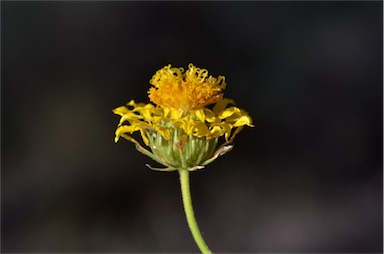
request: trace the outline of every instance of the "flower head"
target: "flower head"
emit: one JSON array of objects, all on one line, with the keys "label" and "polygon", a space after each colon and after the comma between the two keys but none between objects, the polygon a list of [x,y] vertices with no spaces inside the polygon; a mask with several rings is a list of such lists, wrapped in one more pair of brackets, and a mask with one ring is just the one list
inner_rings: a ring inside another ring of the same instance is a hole
[{"label": "flower head", "polygon": [[[135,143],[138,150],[151,158],[167,167],[166,171],[181,169],[195,170],[203,167],[233,148],[232,143],[235,136],[245,125],[252,126],[252,120],[244,110],[234,106],[233,100],[223,98],[222,92],[226,84],[223,75],[216,78],[209,76],[207,70],[198,68],[191,64],[185,73],[183,68],[173,68],[169,65],[156,72],[150,82],[153,86],[148,92],[150,100],[157,105],[138,103],[132,100],[125,106],[116,107],[113,112],[121,116],[116,132],[115,143],[121,136]],[[137,131],[140,132],[143,141],[151,150],[147,150],[129,135]],[[217,148],[218,142],[223,135],[225,142]],[[206,106],[215,104],[211,109]]]},{"label": "flower head", "polygon": [[157,71],[150,82],[154,87],[150,88],[149,92],[149,97],[152,102],[160,106],[175,109],[187,111],[201,109],[206,106],[217,102],[221,100],[224,95],[220,92],[226,87],[225,79],[222,75],[217,78],[208,75],[208,70],[197,68],[193,64],[189,64],[189,69],[185,73],[183,68],[173,68],[169,65]]}]

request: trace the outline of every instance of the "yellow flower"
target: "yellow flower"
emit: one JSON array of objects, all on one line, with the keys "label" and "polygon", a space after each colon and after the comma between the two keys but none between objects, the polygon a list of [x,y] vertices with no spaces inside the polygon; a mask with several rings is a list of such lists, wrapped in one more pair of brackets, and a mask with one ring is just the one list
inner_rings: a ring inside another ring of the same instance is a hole
[{"label": "yellow flower", "polygon": [[[157,105],[140,103],[131,100],[127,105],[116,108],[112,112],[121,116],[116,132],[115,143],[122,137],[135,143],[138,150],[166,167],[158,170],[170,171],[178,169],[196,170],[201,168],[233,148],[232,143],[235,136],[245,125],[253,127],[252,121],[249,115],[243,110],[234,106],[233,100],[223,98],[222,91],[226,85],[224,76],[216,78],[208,75],[208,70],[197,68],[190,63],[186,72],[183,68],[173,68],[169,65],[156,72],[150,82],[154,86],[148,90],[150,100]],[[139,131],[143,141],[151,150],[146,149],[129,134]],[[217,149],[218,140],[223,135],[225,142]],[[206,106],[215,104],[211,109]]]}]

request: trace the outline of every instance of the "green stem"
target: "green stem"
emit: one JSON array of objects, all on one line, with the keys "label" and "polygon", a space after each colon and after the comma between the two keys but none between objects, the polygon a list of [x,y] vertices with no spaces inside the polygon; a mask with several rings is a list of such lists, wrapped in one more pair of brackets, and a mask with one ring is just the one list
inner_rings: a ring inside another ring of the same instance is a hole
[{"label": "green stem", "polygon": [[182,196],[183,201],[184,209],[189,227],[195,241],[199,248],[203,254],[208,254],[212,253],[209,249],[204,240],[201,234],[199,229],[195,218],[193,209],[191,196],[190,192],[189,175],[189,171],[185,169],[179,169],[180,180]]}]

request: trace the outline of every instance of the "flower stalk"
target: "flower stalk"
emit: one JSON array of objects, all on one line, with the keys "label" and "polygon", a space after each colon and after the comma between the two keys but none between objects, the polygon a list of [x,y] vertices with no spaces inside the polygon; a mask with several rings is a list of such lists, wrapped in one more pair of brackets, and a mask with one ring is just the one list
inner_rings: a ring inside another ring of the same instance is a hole
[{"label": "flower stalk", "polygon": [[190,190],[189,175],[189,171],[184,169],[179,169],[180,183],[182,195],[183,204],[185,213],[190,230],[194,239],[200,250],[203,254],[207,254],[212,253],[205,242],[199,229],[194,213],[191,196]]}]

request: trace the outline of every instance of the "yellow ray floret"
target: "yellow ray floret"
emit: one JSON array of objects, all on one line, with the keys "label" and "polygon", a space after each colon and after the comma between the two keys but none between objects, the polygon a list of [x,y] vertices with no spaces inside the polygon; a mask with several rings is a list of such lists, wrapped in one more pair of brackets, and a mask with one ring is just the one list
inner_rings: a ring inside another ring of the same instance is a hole
[{"label": "yellow ray floret", "polygon": [[[207,108],[199,110],[180,118],[176,117],[168,110],[168,111],[161,107],[156,107],[151,104],[136,103],[132,100],[127,105],[116,108],[113,112],[121,116],[116,133],[116,142],[123,133],[131,134],[137,131],[141,133],[144,143],[148,146],[148,137],[154,133],[158,133],[168,140],[170,135],[170,128],[179,128],[183,130],[186,135],[192,135],[201,138],[205,137],[209,140],[223,136],[228,141],[235,132],[232,130],[246,125],[253,126],[252,121],[248,114],[243,110],[233,106],[226,108],[218,107],[211,110]],[[218,103],[220,105],[228,104],[229,100],[225,99]]]},{"label": "yellow ray floret", "polygon": [[189,64],[188,69],[185,73],[183,68],[172,68],[171,65],[166,66],[158,71],[156,73],[150,81],[153,86],[149,91],[149,97],[152,102],[160,106],[186,111],[200,109],[206,106],[217,102],[221,100],[223,96],[221,92],[226,87],[225,79],[222,75],[217,78],[208,75],[208,71],[205,69],[196,68],[193,64]]}]

